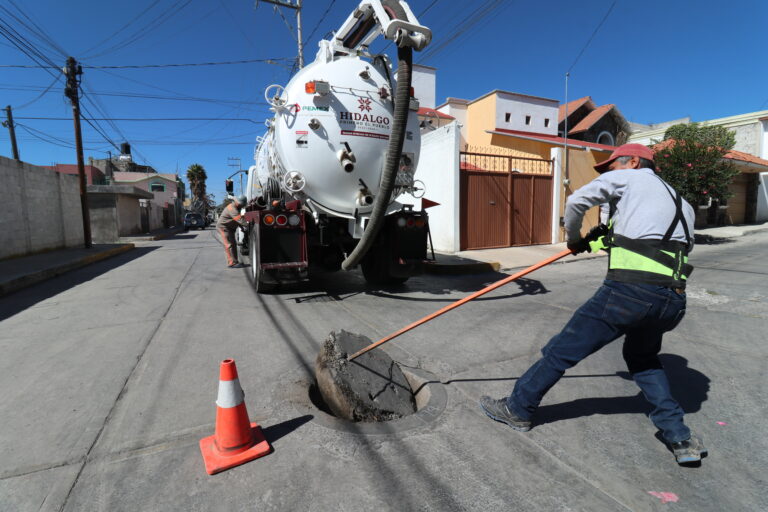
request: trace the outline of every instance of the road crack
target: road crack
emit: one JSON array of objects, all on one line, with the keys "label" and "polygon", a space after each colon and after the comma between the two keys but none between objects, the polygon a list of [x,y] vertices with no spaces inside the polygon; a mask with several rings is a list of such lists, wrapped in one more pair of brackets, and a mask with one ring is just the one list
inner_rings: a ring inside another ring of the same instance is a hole
[{"label": "road crack", "polygon": [[173,306],[179,294],[198,258],[201,252],[199,249],[195,256],[179,282],[169,303],[146,342],[124,382],[119,393],[104,420],[97,434],[88,449],[85,455],[79,459],[81,466],[59,509],[60,512],[64,510],[87,464],[91,459],[91,453],[102,436],[107,425],[111,419],[118,403],[120,402],[126,391],[127,387],[137,368],[143,359],[144,355],[166,319],[169,312]]}]

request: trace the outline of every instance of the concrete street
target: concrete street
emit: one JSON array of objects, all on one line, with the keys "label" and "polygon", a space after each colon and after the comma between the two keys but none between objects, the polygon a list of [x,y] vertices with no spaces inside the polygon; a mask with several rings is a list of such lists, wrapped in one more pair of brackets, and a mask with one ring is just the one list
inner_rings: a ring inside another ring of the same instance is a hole
[{"label": "concrete street", "polygon": [[[425,403],[417,414],[393,422],[368,425],[348,424],[324,414],[310,399],[314,360],[327,333],[341,328],[377,339],[508,274],[426,275],[394,288],[367,287],[359,271],[322,276],[311,283],[269,295],[254,295],[242,270],[226,269],[223,250],[210,229],[141,244],[131,251],[0,298],[0,506],[1,511],[242,511],[461,511],[658,511],[768,511],[767,361],[768,293],[768,232],[696,246],[690,261],[696,268],[689,286],[687,315],[677,329],[665,337],[662,357],[689,424],[711,450],[701,467],[679,467],[646,416],[649,407],[626,372],[618,341],[579,364],[546,396],[532,432],[520,433],[487,418],[476,403],[481,394],[503,397],[580,304],[592,294],[604,276],[606,259],[567,258],[468,304],[383,346],[390,356],[424,380]],[[250,417],[261,425],[275,452],[215,476],[206,475],[197,442],[214,431],[219,362],[227,357],[236,359]]]}]

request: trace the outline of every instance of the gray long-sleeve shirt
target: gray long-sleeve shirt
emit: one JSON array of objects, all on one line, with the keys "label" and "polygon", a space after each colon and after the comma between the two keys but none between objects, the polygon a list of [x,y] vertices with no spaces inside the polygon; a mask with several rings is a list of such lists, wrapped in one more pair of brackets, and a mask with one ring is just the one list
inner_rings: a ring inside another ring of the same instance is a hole
[{"label": "gray long-sleeve shirt", "polygon": [[[674,190],[667,184],[658,178],[650,168],[607,171],[586,185],[580,188],[569,197],[566,203],[564,222],[568,241],[578,241],[581,237],[580,232],[584,215],[591,207],[606,203],[614,206],[613,224],[614,232],[633,239],[662,239],[676,214],[675,203],[666,188],[674,194]],[[690,204],[683,199],[682,210],[689,233],[692,238],[695,214]],[[687,242],[682,224],[678,223],[671,237],[672,240]]]}]

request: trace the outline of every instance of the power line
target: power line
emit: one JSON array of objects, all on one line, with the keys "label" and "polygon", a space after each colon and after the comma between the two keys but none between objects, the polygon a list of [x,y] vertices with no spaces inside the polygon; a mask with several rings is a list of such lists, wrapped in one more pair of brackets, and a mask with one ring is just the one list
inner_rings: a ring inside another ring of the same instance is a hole
[{"label": "power line", "polygon": [[40,94],[30,101],[20,106],[15,107],[16,111],[22,109],[36,102],[46,94],[51,91],[52,87],[58,83],[60,78],[60,77],[56,76],[49,86],[43,90]]},{"label": "power line", "polygon": [[8,25],[0,18],[0,34],[4,37],[23,53],[33,61],[41,68],[44,68],[46,72],[55,78],[61,76],[49,70],[55,68],[60,70],[53,61],[40,51],[36,46],[17,31]]},{"label": "power line", "polygon": [[335,4],[336,0],[331,0],[328,6],[323,14],[320,18],[316,25],[311,32],[309,36],[305,39],[305,43],[308,43],[312,38],[320,26],[326,18],[334,4]]},{"label": "power line", "polygon": [[[91,120],[96,121],[247,121],[256,124],[260,124],[264,121],[255,121],[251,119],[237,118],[197,118],[193,117],[181,118],[99,118],[91,117]],[[14,117],[14,119],[33,120],[71,121],[71,118],[59,117]]]},{"label": "power line", "polygon": [[457,23],[454,26],[449,32],[450,36],[436,45],[431,47],[420,57],[419,62],[423,63],[434,57],[444,50],[451,44],[463,36],[471,33],[474,29],[478,28],[478,24],[489,16],[493,12],[503,5],[506,9],[512,3],[501,0],[488,0]]},{"label": "power line", "polygon": [[602,19],[596,27],[590,37],[582,48],[572,64],[567,70],[566,74],[569,74],[581,57],[596,35],[612,11],[616,4],[615,0],[614,1]]},{"label": "power line", "polygon": [[[157,68],[190,67],[208,66],[231,65],[258,63],[278,64],[282,62],[292,61],[294,59],[282,58],[272,58],[268,59],[251,59],[232,61],[204,62],[200,63],[179,63],[157,64],[133,65],[108,65],[104,66],[90,65],[83,65],[83,69],[134,69]],[[58,66],[4,65],[0,65],[1,68],[18,68],[23,69],[27,68],[34,69],[42,67],[46,67],[52,69],[59,69]]]},{"label": "power line", "polygon": [[[176,101],[181,101],[200,102],[218,104],[224,104],[267,105],[266,101],[254,101],[193,97],[153,95],[134,93],[126,91],[114,91],[92,92],[88,93],[93,96],[127,97],[141,99],[150,99]],[[0,84],[0,90],[27,91],[41,91],[46,89],[40,86],[25,85],[11,86],[14,84]]]},{"label": "power line", "polygon": [[67,53],[63,48],[54,41],[51,37],[47,35],[47,31],[43,29],[23,11],[19,5],[13,0],[9,0],[9,2],[29,23],[29,24],[14,14],[11,10],[4,6],[0,6],[1,9],[14,19],[41,42],[56,52],[62,57],[66,57]]},{"label": "power line", "polygon": [[191,3],[192,0],[179,0],[172,5],[134,33],[134,34],[111,46],[99,53],[86,56],[86,58],[93,58],[117,51],[139,40],[163,24]]},{"label": "power line", "polygon": [[127,28],[134,23],[146,13],[159,3],[160,0],[155,0],[136,16],[129,21],[116,31],[112,32],[109,36],[93,46],[84,51],[82,55],[87,55],[91,51],[102,45],[115,37],[122,32]]}]

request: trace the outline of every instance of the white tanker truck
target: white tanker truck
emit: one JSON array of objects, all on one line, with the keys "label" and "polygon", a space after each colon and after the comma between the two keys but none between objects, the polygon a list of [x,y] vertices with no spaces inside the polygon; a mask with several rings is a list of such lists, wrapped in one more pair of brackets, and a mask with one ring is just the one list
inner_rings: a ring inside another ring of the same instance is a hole
[{"label": "white tanker truck", "polygon": [[[353,268],[359,264],[367,281],[376,284],[399,283],[420,272],[426,259],[428,224],[427,214],[395,200],[406,193],[415,198],[423,196],[423,184],[414,178],[420,147],[420,135],[417,116],[418,105],[411,87],[412,50],[421,50],[431,41],[431,30],[420,25],[406,3],[400,0],[363,0],[330,40],[321,41],[315,61],[299,71],[286,86],[270,85],[264,93],[275,116],[267,122],[268,132],[258,140],[254,164],[248,171],[245,216],[249,226],[237,234],[239,254],[256,291],[269,291],[279,284],[307,279],[310,267],[329,271]],[[386,55],[372,55],[367,48],[381,34],[398,46],[397,78],[392,76],[392,64]],[[231,195],[234,185],[228,179],[226,188]]]}]

